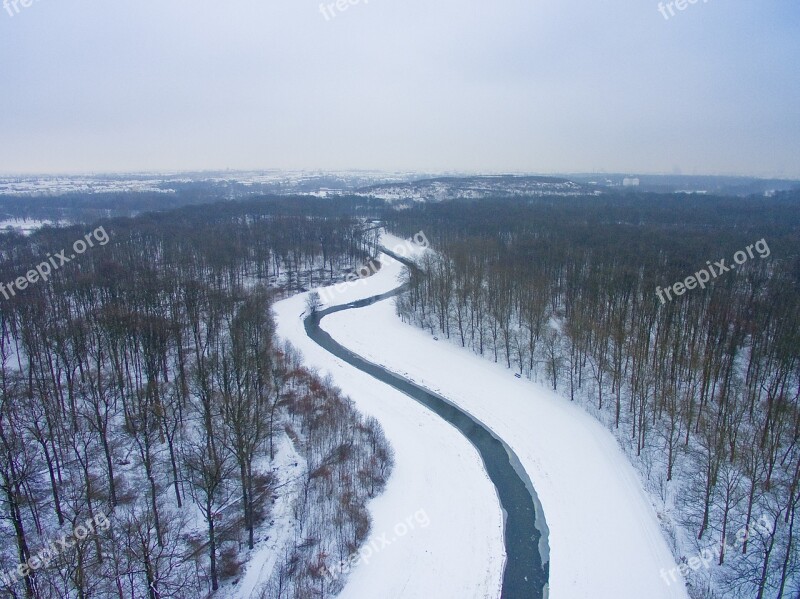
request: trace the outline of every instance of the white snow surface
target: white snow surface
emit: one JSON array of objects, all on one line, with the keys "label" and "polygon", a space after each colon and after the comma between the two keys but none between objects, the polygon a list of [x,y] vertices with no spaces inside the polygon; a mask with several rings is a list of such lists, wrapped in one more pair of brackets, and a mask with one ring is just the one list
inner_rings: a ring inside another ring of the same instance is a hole
[{"label": "white snow surface", "polygon": [[5,232],[9,229],[14,230],[26,236],[31,234],[36,230],[46,225],[51,225],[54,223],[48,220],[40,220],[24,218],[13,218],[0,221],[0,233]]},{"label": "white snow surface", "polygon": [[[337,359],[306,336],[302,319],[305,308],[306,293],[277,303],[275,309],[279,335],[302,351],[306,365],[317,369],[322,376],[330,374],[344,393],[351,397],[358,410],[379,420],[395,452],[396,466],[384,492],[368,504],[372,518],[372,530],[366,543],[372,555],[352,569],[345,587],[339,597],[343,599],[402,599],[419,598],[454,599],[499,597],[505,560],[503,537],[503,516],[495,490],[474,447],[453,427],[412,399]],[[329,305],[345,303],[394,289],[403,266],[393,261],[385,264],[378,274],[346,285],[330,294]]]},{"label": "white snow surface", "polygon": [[229,596],[238,599],[250,599],[257,596],[258,588],[269,579],[278,559],[283,557],[285,548],[291,541],[296,525],[294,514],[294,505],[301,490],[303,479],[306,473],[307,466],[302,456],[297,452],[288,436],[284,433],[279,440],[273,466],[279,482],[276,494],[277,498],[272,505],[270,513],[271,526],[269,538],[259,539],[248,559],[244,577],[230,592]]},{"label": "white snow surface", "polygon": [[[610,432],[579,407],[536,383],[515,378],[510,370],[445,341],[434,341],[429,334],[399,321],[391,299],[366,308],[326,316],[321,324],[340,344],[442,395],[487,425],[515,451],[531,479],[541,501],[549,531],[550,565],[549,599],[688,599],[682,580],[669,586],[659,574],[676,566],[659,526],[658,518],[634,470]],[[373,519],[372,539],[386,532],[391,539],[395,525],[422,508],[430,518],[430,527],[413,530],[354,569],[341,597],[348,599],[383,598],[499,598],[504,560],[501,509],[475,449],[454,429],[411,399],[332,357],[306,337],[301,317],[305,307],[305,294],[276,304],[278,332],[302,350],[307,362],[332,377],[363,413],[377,417],[396,451],[397,465],[385,493],[369,504]],[[391,260],[378,274],[352,283],[330,298],[330,306],[392,290],[403,267]],[[384,237],[384,244],[391,249],[397,240]]]}]

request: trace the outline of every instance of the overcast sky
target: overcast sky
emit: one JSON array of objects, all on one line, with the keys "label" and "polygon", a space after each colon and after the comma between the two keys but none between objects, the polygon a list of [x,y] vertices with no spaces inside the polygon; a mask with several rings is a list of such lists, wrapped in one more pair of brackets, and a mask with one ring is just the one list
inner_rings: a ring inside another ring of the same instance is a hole
[{"label": "overcast sky", "polygon": [[483,172],[607,172],[717,174],[800,177],[800,3],[796,0],[700,0],[663,17],[655,0],[362,0],[342,11],[320,8],[319,0],[34,0],[30,7],[0,8],[0,173],[223,169],[360,169]]}]

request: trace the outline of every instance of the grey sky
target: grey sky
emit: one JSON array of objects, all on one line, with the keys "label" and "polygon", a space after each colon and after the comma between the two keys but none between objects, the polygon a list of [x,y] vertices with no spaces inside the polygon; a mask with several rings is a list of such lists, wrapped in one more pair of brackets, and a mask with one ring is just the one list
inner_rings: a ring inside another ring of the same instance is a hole
[{"label": "grey sky", "polygon": [[111,171],[236,168],[437,170],[541,172],[574,171],[672,172],[800,177],[800,4],[796,1],[699,0],[665,20],[654,0],[499,0],[368,0],[326,19],[317,0],[116,0],[34,0],[32,6],[0,11],[0,172]]}]

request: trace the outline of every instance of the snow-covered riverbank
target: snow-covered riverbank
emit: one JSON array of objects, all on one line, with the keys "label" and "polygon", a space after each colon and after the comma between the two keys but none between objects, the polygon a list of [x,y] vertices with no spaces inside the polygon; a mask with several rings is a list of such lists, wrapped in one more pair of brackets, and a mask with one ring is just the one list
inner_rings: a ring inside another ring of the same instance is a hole
[{"label": "snow-covered riverbank", "polygon": [[[675,566],[654,512],[634,471],[611,434],[583,410],[535,383],[515,378],[508,370],[450,344],[434,340],[427,334],[401,322],[395,314],[392,299],[366,308],[329,315],[321,324],[335,339],[357,353],[443,395],[492,428],[518,453],[542,502],[550,533],[550,599],[601,599],[687,599],[681,583],[666,584],[659,574]],[[357,566],[341,597],[356,599],[375,596],[411,598],[424,597],[499,597],[503,561],[502,518],[494,491],[472,446],[449,426],[410,399],[331,357],[306,337],[301,320],[305,300],[303,295],[277,304],[279,334],[297,345],[311,364],[332,375],[337,384],[354,399],[359,409],[380,419],[397,453],[397,469],[384,495],[373,501],[373,539],[391,530],[408,515],[424,508],[432,523],[426,529],[417,529],[378,552],[368,565]],[[329,303],[345,303],[387,291],[395,286],[401,266],[390,262],[375,276],[350,284]]]},{"label": "snow-covered riverbank", "polygon": [[674,561],[663,538],[656,517],[634,471],[611,434],[577,406],[534,383],[515,378],[510,371],[448,343],[434,341],[427,333],[404,324],[396,317],[392,299],[357,311],[334,314],[323,321],[323,328],[349,349],[445,396],[489,426],[518,453],[541,500],[550,532],[550,599],[574,599],[590,597],[601,599],[682,599],[687,596],[680,583],[666,584],[659,574],[674,567]]},{"label": "snow-covered riverbank", "polygon": [[[319,369],[320,375],[331,374],[339,387],[355,401],[357,409],[380,420],[396,453],[396,467],[385,492],[370,504],[374,527],[367,544],[375,548],[367,563],[361,563],[351,572],[349,582],[340,596],[345,599],[438,597],[442,599],[493,598],[499,597],[504,563],[503,518],[495,491],[485,472],[477,451],[456,430],[413,400],[334,358],[306,336],[301,316],[305,308],[305,296],[296,296],[275,305],[279,336],[289,340],[302,351],[307,365]],[[397,263],[385,265],[374,277],[348,284],[343,291],[332,296],[330,304],[346,303],[396,288],[402,267]],[[407,521],[422,511],[430,524],[409,526]]]}]

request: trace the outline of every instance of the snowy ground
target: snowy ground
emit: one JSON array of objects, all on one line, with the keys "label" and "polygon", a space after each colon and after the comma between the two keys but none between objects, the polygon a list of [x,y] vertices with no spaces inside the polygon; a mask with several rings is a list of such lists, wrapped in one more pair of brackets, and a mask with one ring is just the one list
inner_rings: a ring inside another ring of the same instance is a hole
[{"label": "snowy ground", "polygon": [[270,532],[268,538],[258,539],[253,551],[248,558],[244,577],[228,595],[237,599],[249,599],[256,596],[256,591],[260,585],[267,581],[279,558],[283,557],[284,551],[291,540],[296,525],[293,508],[302,486],[302,480],[307,469],[304,459],[298,454],[288,436],[284,434],[278,443],[273,469],[279,479],[276,491],[277,498],[271,507],[269,516]]},{"label": "snowy ground", "polygon": [[505,368],[448,343],[434,341],[427,333],[402,323],[395,314],[392,300],[359,310],[339,313],[326,317],[321,326],[339,342],[363,356],[440,393],[489,426],[515,450],[532,481],[540,499],[550,532],[550,599],[629,599],[686,598],[685,591],[677,584],[668,585],[660,578],[660,570],[674,568],[674,561],[663,538],[654,512],[634,470],[610,433],[580,408],[532,382],[517,379]]},{"label": "snowy ground", "polygon": [[45,225],[52,225],[54,222],[47,220],[42,220],[13,218],[0,221],[0,233],[12,230],[27,236]]},{"label": "snowy ground", "polygon": [[[550,599],[687,599],[682,584],[667,585],[659,574],[675,566],[653,510],[636,474],[611,434],[579,407],[532,382],[516,379],[509,370],[448,343],[434,341],[427,333],[399,322],[391,299],[363,309],[334,314],[323,320],[322,327],[352,350],[441,394],[487,424],[514,449],[530,476],[541,501],[550,533]],[[445,423],[411,400],[330,356],[305,336],[301,319],[305,299],[304,295],[280,302],[276,307],[280,335],[300,347],[308,363],[333,376],[337,384],[354,399],[359,409],[380,419],[396,451],[397,467],[385,493],[370,505],[374,520],[373,538],[389,533],[409,515],[424,509],[431,525],[411,532],[376,554],[369,564],[355,568],[342,598],[499,597],[503,563],[502,518],[495,493],[472,446]],[[395,287],[400,265],[391,262],[375,276],[349,284],[344,291],[328,295],[328,306],[380,293]]]},{"label": "snowy ground", "polygon": [[[305,294],[277,303],[275,307],[279,336],[289,340],[302,351],[307,365],[318,369],[321,375],[331,374],[339,387],[352,398],[360,412],[377,417],[395,451],[396,466],[385,491],[369,505],[374,524],[367,544],[372,555],[351,572],[348,584],[340,595],[343,599],[435,597],[439,599],[499,598],[505,557],[503,539],[503,518],[496,493],[473,446],[452,427],[411,399],[333,357],[306,337],[301,316],[305,309]],[[326,295],[329,305],[348,302],[395,288],[402,267],[396,263],[385,265],[377,275],[342,286]]]}]

